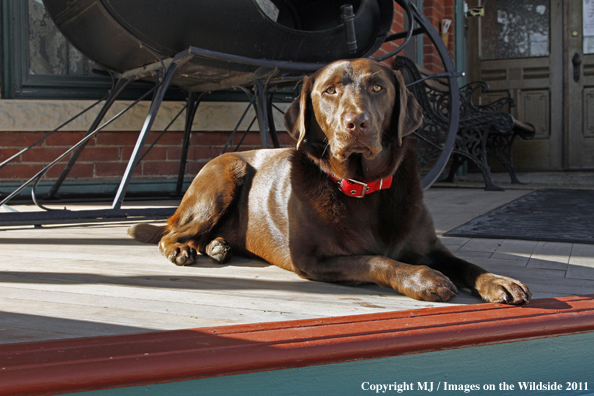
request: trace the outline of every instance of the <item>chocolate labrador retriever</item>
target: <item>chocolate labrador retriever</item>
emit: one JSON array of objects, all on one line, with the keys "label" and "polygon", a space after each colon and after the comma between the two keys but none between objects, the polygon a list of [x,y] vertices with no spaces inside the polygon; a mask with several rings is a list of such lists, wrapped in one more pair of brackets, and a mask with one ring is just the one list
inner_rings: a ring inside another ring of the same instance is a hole
[{"label": "chocolate labrador retriever", "polygon": [[415,140],[407,137],[423,122],[420,106],[405,86],[401,74],[367,58],[333,62],[305,80],[300,98],[291,105],[285,116],[285,126],[297,143],[296,148],[259,150],[225,154],[209,162],[197,175],[175,213],[164,227],[141,224],[131,227],[128,233],[139,241],[159,243],[160,251],[176,265],[188,265],[195,261],[197,252],[208,255],[216,262],[225,263],[233,253],[260,258],[308,279],[331,282],[373,283],[390,288],[415,299],[431,301],[446,301],[458,294],[458,287],[467,288],[487,301],[520,304],[528,302],[532,295],[526,285],[514,279],[496,275],[454,256],[436,237],[431,217],[422,199],[422,188],[416,164]]}]

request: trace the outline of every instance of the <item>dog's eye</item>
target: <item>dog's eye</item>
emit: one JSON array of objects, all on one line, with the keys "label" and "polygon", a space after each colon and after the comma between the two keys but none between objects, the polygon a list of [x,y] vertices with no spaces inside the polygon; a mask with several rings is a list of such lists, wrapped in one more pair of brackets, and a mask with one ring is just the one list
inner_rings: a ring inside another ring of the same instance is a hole
[{"label": "dog's eye", "polygon": [[373,87],[373,91],[375,92],[379,92],[383,90],[383,87],[381,85],[377,84],[376,83]]},{"label": "dog's eye", "polygon": [[332,95],[336,93],[336,91],[335,87],[330,87],[325,90],[325,93]]}]

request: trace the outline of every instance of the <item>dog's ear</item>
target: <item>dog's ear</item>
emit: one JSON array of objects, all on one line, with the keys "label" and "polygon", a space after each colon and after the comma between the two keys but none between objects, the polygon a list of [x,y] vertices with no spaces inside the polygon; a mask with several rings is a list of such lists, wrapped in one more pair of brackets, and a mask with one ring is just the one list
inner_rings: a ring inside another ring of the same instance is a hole
[{"label": "dog's ear", "polygon": [[309,124],[313,117],[313,107],[311,99],[311,94],[314,78],[305,76],[303,81],[303,85],[300,96],[294,101],[284,115],[284,123],[287,131],[297,142],[297,150],[300,146],[306,139],[306,136],[309,132]]},{"label": "dog's ear", "polygon": [[393,127],[397,129],[397,134],[398,144],[402,146],[402,138],[412,133],[419,128],[423,120],[423,115],[421,107],[412,93],[407,88],[402,74],[398,70],[394,71],[396,94],[392,115],[395,119],[392,120]]}]

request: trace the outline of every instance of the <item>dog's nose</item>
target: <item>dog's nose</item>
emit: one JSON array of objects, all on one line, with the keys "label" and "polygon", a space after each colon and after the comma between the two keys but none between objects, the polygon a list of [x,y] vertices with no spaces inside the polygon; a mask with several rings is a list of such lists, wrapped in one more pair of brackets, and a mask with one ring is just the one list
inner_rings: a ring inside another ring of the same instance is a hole
[{"label": "dog's nose", "polygon": [[344,123],[347,130],[354,133],[366,131],[369,127],[370,123],[370,117],[365,113],[356,114],[354,113],[347,113],[344,119]]}]

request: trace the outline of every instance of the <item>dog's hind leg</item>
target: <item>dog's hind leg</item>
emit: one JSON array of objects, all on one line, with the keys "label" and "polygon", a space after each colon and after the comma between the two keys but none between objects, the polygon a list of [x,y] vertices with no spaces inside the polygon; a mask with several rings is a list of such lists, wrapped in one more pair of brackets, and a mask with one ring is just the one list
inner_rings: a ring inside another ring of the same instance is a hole
[{"label": "dog's hind leg", "polygon": [[210,234],[238,195],[242,183],[247,171],[247,164],[235,155],[229,154],[217,158],[208,163],[195,178],[174,215],[168,221],[164,235],[159,243],[159,248],[163,255],[176,265],[188,265],[194,263],[196,256],[196,252],[205,253],[219,263],[227,262],[231,255],[230,245],[223,239],[214,237]]},{"label": "dog's hind leg", "polygon": [[157,226],[145,223],[139,223],[129,227],[127,232],[129,236],[136,240],[140,242],[149,243],[155,243],[159,242],[165,231],[165,226]]}]

